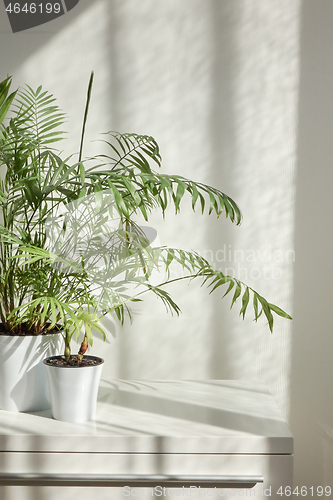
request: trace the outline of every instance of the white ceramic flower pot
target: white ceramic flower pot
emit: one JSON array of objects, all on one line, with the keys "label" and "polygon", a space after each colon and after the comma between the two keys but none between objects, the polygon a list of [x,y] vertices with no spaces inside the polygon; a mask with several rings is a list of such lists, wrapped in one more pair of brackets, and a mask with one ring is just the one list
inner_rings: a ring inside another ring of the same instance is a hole
[{"label": "white ceramic flower pot", "polygon": [[[49,365],[47,359],[44,360],[49,387],[51,403],[51,409],[53,418],[64,421],[75,422],[82,422],[95,419],[98,389],[104,360],[93,356],[85,356],[85,358],[93,358],[98,361],[98,364],[91,366],[55,366]],[[63,356],[56,356],[55,358],[61,359]]]},{"label": "white ceramic flower pot", "polygon": [[47,356],[51,356],[61,352],[62,336],[58,333],[53,334],[30,336],[16,336],[0,335],[0,409],[15,412],[41,411],[50,408],[50,401],[47,388],[45,368],[43,364],[43,359]]}]

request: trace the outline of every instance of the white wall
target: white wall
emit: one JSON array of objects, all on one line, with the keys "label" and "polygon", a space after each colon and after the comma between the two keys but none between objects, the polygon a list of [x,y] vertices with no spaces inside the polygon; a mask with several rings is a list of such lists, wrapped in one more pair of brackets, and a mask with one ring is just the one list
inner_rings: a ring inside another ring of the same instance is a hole
[{"label": "white wall", "polygon": [[333,170],[332,166],[333,148],[332,134],[333,128],[333,57],[331,48],[333,43],[333,3],[326,0],[303,2],[302,9],[300,56],[299,123],[296,184],[295,229],[295,244],[296,256],[294,280],[294,311],[291,374],[291,426],[295,436],[295,472],[297,483],[309,486],[332,485],[333,473],[333,400],[332,396],[333,368],[332,305],[331,296],[333,272],[332,256],[333,194]]},{"label": "white wall", "polygon": [[[296,485],[321,484],[330,480],[324,472],[332,470],[332,407],[323,390],[332,380],[329,362],[329,299],[324,300],[324,291],[329,285],[329,220],[330,154],[330,46],[331,6],[329,0],[269,0],[82,0],[67,16],[26,32],[12,34],[1,3],[0,8],[0,47],[1,75],[14,74],[14,84],[42,85],[53,92],[68,115],[66,151],[77,152],[87,84],[91,69],[96,71],[87,136],[94,140],[101,131],[114,130],[154,135],[161,147],[165,171],[182,175],[215,185],[233,197],[243,209],[244,219],[242,227],[233,227],[228,220],[194,214],[184,205],[180,215],[168,214],[165,222],[157,214],[152,220],[162,243],[201,251],[216,266],[240,274],[240,278],[295,316],[293,323],[277,318],[274,334],[270,335],[264,321],[254,325],[251,316],[242,323],[237,310],[229,311],[230,300],[220,301],[221,292],[211,296],[199,286],[176,285],[171,289],[183,310],[182,318],[172,318],[150,297],[140,309],[136,308],[132,325],[108,325],[114,336],[105,344],[96,339],[93,349],[107,359],[104,376],[128,378],[258,378],[269,385],[284,414],[289,417],[296,437]],[[99,151],[96,143],[86,143],[86,155]]]}]

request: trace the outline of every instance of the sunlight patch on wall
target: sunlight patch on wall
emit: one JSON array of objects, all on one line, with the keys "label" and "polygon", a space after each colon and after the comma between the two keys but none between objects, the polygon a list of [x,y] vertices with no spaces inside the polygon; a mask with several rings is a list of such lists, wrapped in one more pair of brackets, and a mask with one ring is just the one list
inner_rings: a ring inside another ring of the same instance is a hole
[{"label": "sunlight patch on wall", "polygon": [[[259,292],[270,302],[277,304],[292,315],[293,264],[296,257],[293,248],[297,121],[299,58],[299,18],[300,2],[285,0],[277,2],[244,1],[236,2],[238,25],[235,30],[235,42],[234,82],[232,100],[234,109],[235,137],[235,163],[234,182],[236,199],[243,211],[244,221],[239,231],[235,232],[231,250],[240,250],[230,267],[236,268],[241,274],[240,278]],[[289,414],[289,385],[292,323],[286,320],[277,319],[273,335],[269,334],[268,328],[262,321],[259,327],[247,319],[246,327],[233,316],[229,320],[234,333],[228,346],[229,355],[234,359],[233,373],[239,378],[259,378],[267,383],[277,398],[283,413]]]}]

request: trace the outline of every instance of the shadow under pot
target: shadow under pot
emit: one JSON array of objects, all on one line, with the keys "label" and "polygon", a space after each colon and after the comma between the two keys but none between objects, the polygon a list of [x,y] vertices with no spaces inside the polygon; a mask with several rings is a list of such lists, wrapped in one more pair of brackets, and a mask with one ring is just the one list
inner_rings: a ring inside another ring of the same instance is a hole
[{"label": "shadow under pot", "polygon": [[46,375],[43,360],[46,356],[52,356],[61,351],[63,339],[59,331],[47,334],[29,335],[12,335],[0,334],[0,409],[13,412],[25,412],[42,411],[50,408],[50,401],[46,381]]},{"label": "shadow under pot", "polygon": [[90,420],[95,420],[97,399],[99,384],[104,362],[102,358],[94,356],[85,355],[82,360],[81,364],[77,364],[77,356],[71,356],[71,364],[66,364],[64,356],[56,356],[50,357],[44,360],[51,402],[51,411],[54,419],[71,422],[82,422]]}]

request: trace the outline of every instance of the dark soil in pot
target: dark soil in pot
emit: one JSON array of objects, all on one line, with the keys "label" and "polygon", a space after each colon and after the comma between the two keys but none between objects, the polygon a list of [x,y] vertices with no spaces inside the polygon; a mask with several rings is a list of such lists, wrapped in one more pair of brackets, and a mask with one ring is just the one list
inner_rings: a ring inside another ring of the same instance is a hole
[{"label": "dark soil in pot", "polygon": [[0,322],[0,335],[15,336],[34,336],[41,335],[56,334],[61,331],[61,327],[57,326],[50,330],[48,328],[50,323],[45,325],[40,329],[34,330],[28,327],[27,323],[22,323],[18,325],[12,330],[8,330],[4,324]]},{"label": "dark soil in pot", "polygon": [[78,359],[77,355],[72,355],[69,361],[66,363],[64,356],[55,356],[48,358],[43,361],[46,365],[58,367],[73,367],[77,368],[91,366],[95,366],[104,363],[103,359],[99,357],[86,355],[83,358],[80,364],[78,363]]}]

